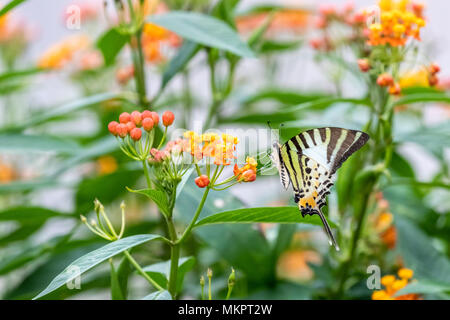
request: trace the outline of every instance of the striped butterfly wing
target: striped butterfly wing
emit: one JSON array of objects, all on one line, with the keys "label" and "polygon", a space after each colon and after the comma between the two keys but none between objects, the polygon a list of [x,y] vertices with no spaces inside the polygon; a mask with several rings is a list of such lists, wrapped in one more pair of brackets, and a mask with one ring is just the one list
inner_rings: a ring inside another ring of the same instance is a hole
[{"label": "striped butterfly wing", "polygon": [[285,143],[280,149],[279,153],[281,165],[285,167],[293,187],[295,200],[298,204],[303,216],[308,215],[318,214],[322,220],[325,229],[330,238],[330,241],[338,248],[327,222],[320,209],[326,204],[326,197],[329,193],[332,185],[335,172],[350,155],[362,147],[370,137],[365,133],[360,131],[337,128],[320,128],[307,131],[295,136]]}]

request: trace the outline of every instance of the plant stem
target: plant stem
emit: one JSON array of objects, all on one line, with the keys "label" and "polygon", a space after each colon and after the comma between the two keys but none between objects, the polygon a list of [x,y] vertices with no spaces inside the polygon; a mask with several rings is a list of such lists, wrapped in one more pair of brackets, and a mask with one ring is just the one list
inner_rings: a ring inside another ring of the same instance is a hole
[{"label": "plant stem", "polygon": [[151,188],[152,185],[151,182],[148,169],[147,166],[145,158],[144,160],[142,160],[143,167],[144,171],[144,175],[145,175],[148,187],[149,188]]},{"label": "plant stem", "polygon": [[187,228],[184,232],[180,239],[177,240],[177,244],[180,243],[182,243],[190,233],[194,226],[202,210],[209,192],[210,188],[211,187],[207,186],[205,191],[197,209],[192,220]]},{"label": "plant stem", "polygon": [[152,279],[141,267],[134,259],[130,254],[128,251],[124,251],[124,254],[130,262],[143,277],[152,285],[157,289],[160,290],[164,290],[161,286]]}]

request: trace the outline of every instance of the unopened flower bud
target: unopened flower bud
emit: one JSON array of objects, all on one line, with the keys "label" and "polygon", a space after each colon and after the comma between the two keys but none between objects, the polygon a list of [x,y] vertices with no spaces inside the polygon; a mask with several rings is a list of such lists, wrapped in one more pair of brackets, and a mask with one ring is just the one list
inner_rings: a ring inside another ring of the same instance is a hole
[{"label": "unopened flower bud", "polygon": [[434,86],[436,86],[439,82],[439,80],[437,76],[435,75],[430,75],[428,78],[429,85],[433,87]]},{"label": "unopened flower bud", "polygon": [[242,175],[241,179],[245,182],[252,182],[256,180],[256,174],[254,170],[246,170]]},{"label": "unopened flower bud", "polygon": [[232,270],[232,271],[228,279],[228,286],[234,286],[235,280],[235,271],[233,267]]},{"label": "unopened flower bud", "polygon": [[153,119],[151,117],[147,117],[142,120],[142,126],[144,129],[144,130],[148,132],[152,130],[154,125]]},{"label": "unopened flower bud", "polygon": [[130,121],[126,123],[127,131],[129,134],[135,127],[136,129],[136,126],[134,122],[132,121]]},{"label": "unopened flower bud", "polygon": [[80,218],[83,223],[86,223],[87,220],[85,216],[81,215],[80,214]]},{"label": "unopened flower bud", "polygon": [[91,226],[96,227],[97,226],[97,222],[93,219],[92,218],[90,222]]},{"label": "unopened flower bud", "polygon": [[435,63],[432,63],[429,68],[429,71],[431,75],[434,75],[440,72],[441,69],[439,65]]},{"label": "unopened flower bud", "polygon": [[124,138],[126,137],[128,133],[127,126],[125,124],[121,123],[122,124],[117,125],[116,130],[119,137]]},{"label": "unopened flower bud", "polygon": [[206,175],[202,175],[198,177],[195,180],[196,185],[200,188],[204,188],[209,185],[210,181],[208,177]]},{"label": "unopened flower bud", "polygon": [[211,268],[208,268],[207,271],[207,277],[211,279],[213,275],[213,273]]},{"label": "unopened flower bud", "polygon": [[115,121],[113,121],[108,124],[108,128],[109,132],[115,136],[117,136],[117,131],[116,129],[119,123]]},{"label": "unopened flower bud", "polygon": [[133,111],[131,114],[131,121],[133,121],[137,127],[140,127],[142,123],[142,119],[141,114],[139,111]]},{"label": "unopened flower bud", "polygon": [[146,118],[151,118],[151,116],[152,112],[148,110],[144,110],[141,114],[141,117],[143,121]]},{"label": "unopened flower bud", "polygon": [[155,112],[151,112],[151,116],[154,123],[154,126],[157,126],[159,122],[159,115]]},{"label": "unopened flower bud", "polygon": [[174,115],[171,111],[165,111],[162,116],[163,125],[167,127],[171,125],[174,121],[175,116]]},{"label": "unopened flower bud", "polygon": [[141,129],[137,128],[133,128],[135,129],[132,129],[130,133],[130,137],[135,141],[137,141],[141,139],[142,133]]},{"label": "unopened flower bud", "polygon": [[119,122],[123,124],[128,123],[130,120],[131,122],[131,115],[127,112],[123,112],[119,117]]},{"label": "unopened flower bud", "polygon": [[401,88],[399,84],[397,83],[394,84],[389,87],[389,93],[392,95],[400,95],[401,91]]},{"label": "unopened flower bud", "polygon": [[382,73],[384,74],[379,75],[377,79],[377,84],[380,86],[385,87],[393,85],[394,83],[392,76],[386,73]]},{"label": "unopened flower bud", "polygon": [[205,281],[204,276],[201,276],[200,279],[200,285],[203,287],[205,285]]},{"label": "unopened flower bud", "polygon": [[358,61],[358,65],[360,69],[362,72],[366,72],[370,70],[370,66],[369,61],[368,59],[359,59]]}]

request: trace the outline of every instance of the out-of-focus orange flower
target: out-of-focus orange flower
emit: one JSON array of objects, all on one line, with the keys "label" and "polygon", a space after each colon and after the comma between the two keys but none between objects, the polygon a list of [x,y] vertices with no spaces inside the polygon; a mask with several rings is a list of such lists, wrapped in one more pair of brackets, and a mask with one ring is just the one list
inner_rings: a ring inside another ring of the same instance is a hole
[{"label": "out-of-focus orange flower", "polygon": [[373,23],[368,29],[368,44],[373,46],[390,44],[392,46],[404,46],[409,39],[413,38],[420,41],[420,29],[424,27],[426,23],[422,15],[422,9],[419,16],[417,10],[414,10],[413,4],[408,0],[380,0],[379,3],[381,14],[379,23]]},{"label": "out-of-focus orange flower", "polygon": [[89,38],[85,35],[75,35],[67,38],[60,42],[55,44],[48,49],[41,57],[38,62],[38,67],[46,69],[59,69],[63,67],[70,61],[71,61],[76,53],[88,47],[89,43]]},{"label": "out-of-focus orange flower", "polygon": [[383,290],[377,290],[372,293],[372,300],[419,300],[421,299],[419,295],[414,293],[402,295],[395,297],[396,293],[403,288],[409,283],[413,276],[413,270],[405,268],[401,268],[398,272],[398,277],[401,279],[397,279],[394,275],[386,275],[381,278],[381,284],[386,288]]},{"label": "out-of-focus orange flower", "polygon": [[396,243],[397,234],[395,226],[393,223],[394,218],[393,214],[388,211],[389,207],[389,204],[380,191],[376,196],[378,211],[376,214],[374,222],[374,227],[375,231],[379,236],[381,240],[389,249],[393,249],[395,247]]},{"label": "out-of-focus orange flower", "polygon": [[15,170],[10,166],[1,162],[0,163],[0,184],[4,184],[9,183],[15,180],[17,176]]},{"label": "out-of-focus orange flower", "polygon": [[[290,31],[291,32],[300,32],[305,30],[310,16],[307,11],[299,9],[284,9],[286,10],[281,10],[275,13],[268,28],[268,33],[270,34]],[[239,32],[244,33],[250,32],[262,26],[265,22],[269,15],[266,11],[265,13],[256,13],[244,16],[236,17],[236,24]]]},{"label": "out-of-focus orange flower", "polygon": [[91,50],[83,54],[80,59],[80,69],[83,70],[93,70],[99,68],[103,65],[103,57],[101,53],[99,51],[95,50]]},{"label": "out-of-focus orange flower", "polygon": [[116,171],[118,167],[118,166],[117,162],[115,158],[111,156],[102,156],[104,157],[100,157],[97,161],[97,171],[99,175],[105,175],[110,174]]},{"label": "out-of-focus orange flower", "polygon": [[71,15],[74,13],[70,10],[72,6],[77,6],[79,9],[81,22],[85,22],[87,21],[96,19],[99,15],[100,11],[102,7],[102,1],[94,0],[91,0],[87,1],[80,1],[72,3],[68,6],[64,12],[64,19],[66,20],[71,17]]},{"label": "out-of-focus orange flower", "polygon": [[132,65],[128,66],[119,68],[116,72],[116,79],[119,84],[124,85],[134,76],[134,66]]},{"label": "out-of-focus orange flower", "polygon": [[277,272],[280,277],[295,281],[305,281],[309,280],[314,276],[314,272],[308,265],[308,263],[312,263],[317,264],[321,263],[321,259],[319,254],[317,252],[309,250],[300,250],[297,249],[284,252],[280,257],[277,263]]},{"label": "out-of-focus orange flower", "polygon": [[401,87],[401,88],[420,87],[429,87],[428,77],[428,73],[426,69],[424,68],[419,68],[421,69],[406,72],[401,75],[400,76],[399,83]]}]

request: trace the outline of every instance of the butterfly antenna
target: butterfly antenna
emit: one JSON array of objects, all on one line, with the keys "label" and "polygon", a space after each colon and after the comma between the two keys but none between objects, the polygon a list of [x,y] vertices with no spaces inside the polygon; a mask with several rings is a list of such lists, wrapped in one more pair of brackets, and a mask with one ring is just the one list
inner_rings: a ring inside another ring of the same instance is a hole
[{"label": "butterfly antenna", "polygon": [[336,241],[329,225],[321,210],[318,210],[318,214],[320,217],[322,221],[324,229],[327,234],[329,240],[329,244],[334,246],[337,251],[340,251],[340,249]]}]

